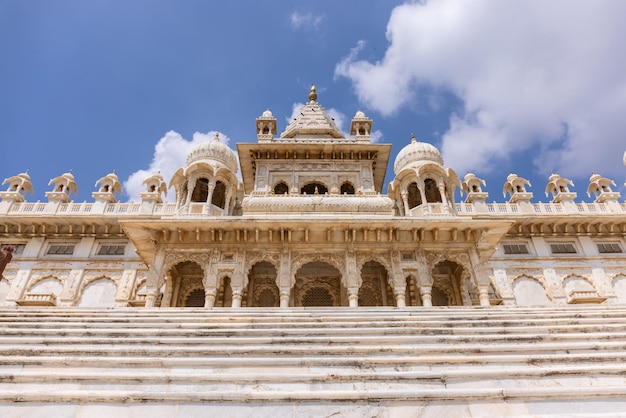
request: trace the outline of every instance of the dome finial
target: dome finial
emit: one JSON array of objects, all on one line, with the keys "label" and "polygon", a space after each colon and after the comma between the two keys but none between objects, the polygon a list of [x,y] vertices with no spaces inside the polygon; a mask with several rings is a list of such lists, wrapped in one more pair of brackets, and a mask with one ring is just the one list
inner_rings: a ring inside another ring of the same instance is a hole
[{"label": "dome finial", "polygon": [[219,142],[220,138],[219,140],[219,132],[216,132],[215,134],[214,141],[215,141]]},{"label": "dome finial", "polygon": [[417,141],[413,133],[411,135],[411,142],[413,143],[417,142]]},{"label": "dome finial", "polygon": [[311,87],[310,92],[308,97],[310,101],[314,102],[317,100],[317,96],[316,89],[314,85],[311,85]]}]

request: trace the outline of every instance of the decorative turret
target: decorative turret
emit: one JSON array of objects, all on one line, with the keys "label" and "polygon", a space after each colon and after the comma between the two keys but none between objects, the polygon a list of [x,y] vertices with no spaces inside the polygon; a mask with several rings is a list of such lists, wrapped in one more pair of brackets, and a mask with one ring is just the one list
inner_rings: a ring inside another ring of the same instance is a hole
[{"label": "decorative turret", "polygon": [[92,193],[92,197],[98,202],[107,202],[112,203],[116,202],[116,194],[122,194],[122,187],[116,174],[113,172],[101,178],[96,182],[95,186],[99,187],[98,191]]},{"label": "decorative turret", "polygon": [[8,189],[4,192],[0,192],[0,198],[4,201],[23,202],[26,192],[33,194],[33,187],[28,172],[25,172],[5,179],[1,185],[8,184]]},{"label": "decorative turret", "polygon": [[186,159],[187,167],[177,169],[169,183],[176,189],[176,199],[178,207],[186,207],[187,212],[215,215],[228,215],[237,196],[238,181],[236,175],[238,168],[237,160],[233,151],[225,144],[220,141],[219,135],[216,131],[215,137],[212,141],[201,143],[192,150]]},{"label": "decorative turret", "polygon": [[356,141],[369,142],[371,137],[372,120],[366,116],[363,112],[359,110],[356,113],[351,123],[350,134],[354,136]]},{"label": "decorative turret", "polygon": [[553,198],[552,202],[556,203],[565,202],[572,202],[577,197],[577,193],[569,191],[569,186],[574,186],[574,184],[571,180],[563,178],[557,174],[551,174],[549,181],[546,187],[545,194],[548,197],[551,193]]},{"label": "decorative turret", "polygon": [[468,203],[485,203],[488,196],[488,192],[483,192],[482,186],[486,186],[486,182],[484,180],[477,177],[472,173],[467,173],[461,186],[461,194],[467,194],[465,202]]},{"label": "decorative turret", "polygon": [[145,179],[142,184],[146,186],[146,190],[139,194],[143,202],[147,202],[162,203],[162,195],[167,196],[167,185],[162,175],[159,173]]},{"label": "decorative turret", "polygon": [[51,202],[59,202],[66,203],[70,201],[70,197],[71,193],[77,194],[78,192],[77,186],[73,175],[70,171],[50,180],[48,185],[53,185],[53,190],[45,193],[46,198]]},{"label": "decorative turret", "polygon": [[595,203],[613,202],[617,202],[617,200],[622,195],[618,192],[613,192],[610,186],[616,186],[616,183],[612,179],[605,178],[598,174],[592,174],[590,178],[590,183],[587,190],[587,196],[595,195]]},{"label": "decorative turret", "polygon": [[456,173],[450,168],[443,168],[443,159],[437,148],[430,144],[417,141],[414,135],[411,135],[411,142],[401,150],[396,158],[394,165],[395,178],[390,186],[390,194],[395,194],[394,199],[398,202],[402,202],[400,213],[406,215],[423,215],[431,213],[444,214],[451,214],[455,212],[454,199],[454,189],[460,185],[460,181]]},{"label": "decorative turret", "polygon": [[512,173],[507,177],[507,181],[504,185],[503,190],[503,194],[505,198],[508,193],[510,196],[509,202],[512,203],[525,202],[529,202],[533,197],[533,193],[526,190],[526,186],[531,186],[531,183],[527,180],[518,176]]},{"label": "decorative turret", "polygon": [[273,115],[271,111],[267,108],[260,117],[256,119],[256,125],[257,137],[259,142],[263,142],[271,140],[277,132],[277,128],[276,119]]}]

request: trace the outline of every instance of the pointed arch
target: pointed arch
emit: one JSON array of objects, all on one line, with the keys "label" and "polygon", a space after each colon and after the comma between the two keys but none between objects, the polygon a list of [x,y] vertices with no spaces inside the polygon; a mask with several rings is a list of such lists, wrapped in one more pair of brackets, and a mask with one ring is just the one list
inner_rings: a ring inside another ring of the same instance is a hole
[{"label": "pointed arch", "polygon": [[512,288],[516,304],[519,306],[551,306],[554,302],[548,291],[544,281],[529,275],[522,274],[512,280]]},{"label": "pointed arch", "polygon": [[613,276],[611,283],[618,302],[619,303],[626,304],[626,272],[624,273],[619,273]]},{"label": "pointed arch", "polygon": [[108,307],[114,307],[116,303],[117,283],[111,278],[107,276],[99,276],[85,281],[81,289],[80,296],[78,300],[77,306],[82,307],[97,307],[101,308]]}]

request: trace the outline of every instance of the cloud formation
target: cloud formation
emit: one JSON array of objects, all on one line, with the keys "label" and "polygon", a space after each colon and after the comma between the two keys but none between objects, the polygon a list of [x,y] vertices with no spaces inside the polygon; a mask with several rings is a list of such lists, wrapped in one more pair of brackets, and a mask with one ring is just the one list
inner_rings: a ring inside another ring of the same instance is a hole
[{"label": "cloud formation", "polygon": [[387,116],[392,115],[402,107],[414,103],[421,90],[430,89],[452,92],[463,101],[462,113],[451,115],[449,130],[443,135],[441,147],[446,163],[460,172],[469,171],[485,172],[495,163],[511,159],[519,152],[533,148],[536,168],[539,172],[562,171],[562,175],[586,177],[594,170],[606,170],[603,175],[621,177],[623,173],[621,159],[626,143],[623,138],[626,127],[626,56],[623,52],[623,41],[626,37],[626,2],[616,0],[498,1],[433,0],[399,6],[392,11],[386,35],[390,43],[382,60],[374,63],[358,59],[358,54],[367,45],[362,41],[335,67],[335,75],[350,78],[362,104]]},{"label": "cloud formation", "polygon": [[[139,194],[145,190],[145,186],[142,184],[145,179],[157,173],[160,173],[169,186],[169,182],[172,176],[177,169],[185,166],[187,155],[199,144],[213,140],[217,131],[210,131],[206,133],[202,133],[198,132],[194,133],[191,141],[184,139],[181,134],[174,131],[168,131],[156,144],[152,161],[149,168],[136,171],[129,176],[123,183],[123,188],[130,201],[140,201]],[[173,189],[168,189],[167,201],[173,202],[175,197]],[[228,145],[230,141],[228,137],[220,133],[219,137],[221,142]]]},{"label": "cloud formation", "polygon": [[290,15],[289,19],[291,27],[295,30],[306,29],[317,29],[323,20],[324,19],[324,15],[316,15],[310,12],[306,13],[302,13],[295,11]]}]

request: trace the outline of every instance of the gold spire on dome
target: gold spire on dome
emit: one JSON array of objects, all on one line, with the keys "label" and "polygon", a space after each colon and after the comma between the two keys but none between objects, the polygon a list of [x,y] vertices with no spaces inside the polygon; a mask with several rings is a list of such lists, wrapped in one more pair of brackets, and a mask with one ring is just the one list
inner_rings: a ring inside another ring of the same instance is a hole
[{"label": "gold spire on dome", "polygon": [[417,142],[415,137],[413,133],[411,135],[411,142],[413,143]]},{"label": "gold spire on dome", "polygon": [[316,89],[314,85],[312,85],[311,88],[310,92],[308,97],[310,101],[314,102],[317,100],[317,96]]},{"label": "gold spire on dome", "polygon": [[219,141],[219,132],[216,132],[215,134],[214,141],[220,142]]}]

